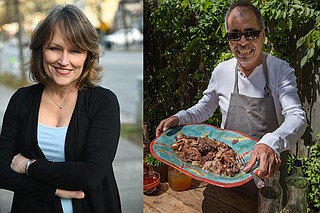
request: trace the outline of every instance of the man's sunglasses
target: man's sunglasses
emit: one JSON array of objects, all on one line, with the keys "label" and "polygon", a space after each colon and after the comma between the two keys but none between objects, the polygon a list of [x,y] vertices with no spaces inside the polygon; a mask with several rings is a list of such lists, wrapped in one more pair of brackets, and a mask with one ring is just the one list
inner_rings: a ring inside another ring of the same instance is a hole
[{"label": "man's sunglasses", "polygon": [[229,41],[237,41],[241,40],[242,35],[244,35],[247,40],[255,40],[259,38],[259,35],[261,31],[259,30],[249,30],[251,31],[247,31],[243,33],[241,32],[228,32],[226,35]]}]

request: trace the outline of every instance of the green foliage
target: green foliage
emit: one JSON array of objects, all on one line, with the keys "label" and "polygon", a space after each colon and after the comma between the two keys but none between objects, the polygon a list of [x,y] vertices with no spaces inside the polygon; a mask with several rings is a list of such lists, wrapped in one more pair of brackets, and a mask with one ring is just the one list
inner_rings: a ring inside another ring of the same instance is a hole
[{"label": "green foliage", "polygon": [[209,81],[212,71],[217,63],[230,57],[228,43],[225,38],[224,17],[229,2],[225,0],[213,1],[193,0],[195,1],[179,0],[163,0],[158,5],[153,1],[145,1],[145,8],[146,23],[145,32],[145,50],[148,60],[146,60],[144,77],[145,77],[144,100],[144,109],[145,121],[148,125],[151,134],[155,129],[160,120],[173,114],[182,109],[188,108],[199,100]]},{"label": "green foliage", "polygon": [[159,167],[164,165],[165,164],[155,158],[152,154],[149,153],[145,158],[145,163],[146,161],[147,165],[154,167]]},{"label": "green foliage", "polygon": [[304,169],[306,178],[309,180],[310,184],[308,194],[308,208],[309,212],[320,212],[320,149],[319,145],[316,144],[309,147],[309,157],[303,159],[304,165]]},{"label": "green foliage", "polygon": [[306,55],[302,58],[301,63],[301,67],[302,67],[309,61],[314,57],[316,57],[316,60],[320,60],[320,55],[314,52],[319,52],[320,46],[320,16],[318,12],[318,15],[316,19],[316,24],[315,24],[313,29],[306,35],[300,38],[297,42],[297,46],[298,48],[304,44],[307,48]]},{"label": "green foliage", "polygon": [[[299,158],[303,163],[303,169],[305,177],[309,180],[310,186],[309,184],[308,195],[308,212],[314,213],[316,212],[320,212],[320,149],[319,145],[315,144],[313,145],[308,147],[309,152],[309,156],[306,158]],[[293,156],[289,156],[288,163],[288,169],[289,173],[292,171],[294,158]],[[318,137],[320,138],[320,133],[318,133]]]},{"label": "green foliage", "polygon": [[[268,45],[271,52],[272,53],[290,62],[294,57],[296,49],[303,47],[305,54],[300,60],[300,67],[303,67],[307,62],[311,62],[315,60],[320,60],[319,54],[320,46],[320,13],[319,2],[314,0],[310,1],[290,0],[281,1],[275,0],[269,0],[261,7],[261,11],[265,19],[267,27],[268,37]],[[287,51],[289,46],[293,51]]]}]

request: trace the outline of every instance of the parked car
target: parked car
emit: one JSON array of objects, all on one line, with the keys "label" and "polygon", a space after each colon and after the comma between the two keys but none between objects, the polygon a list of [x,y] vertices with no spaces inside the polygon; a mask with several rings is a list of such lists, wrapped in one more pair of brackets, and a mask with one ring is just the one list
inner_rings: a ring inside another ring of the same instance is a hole
[{"label": "parked car", "polygon": [[143,38],[143,34],[138,29],[134,28],[127,28],[125,29],[121,29],[112,33],[112,34],[107,35],[103,36],[102,40],[105,47],[105,48],[110,49],[114,46],[125,46],[127,41],[128,45],[137,44],[142,44]]}]

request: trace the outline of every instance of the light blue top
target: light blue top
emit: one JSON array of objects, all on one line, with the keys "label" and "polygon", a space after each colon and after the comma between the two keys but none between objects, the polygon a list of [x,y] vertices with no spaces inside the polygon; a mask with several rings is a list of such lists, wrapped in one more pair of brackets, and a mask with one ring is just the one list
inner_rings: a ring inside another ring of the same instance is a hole
[{"label": "light blue top", "polygon": [[[59,162],[64,162],[65,160],[65,140],[68,126],[64,127],[52,127],[46,126],[40,123],[38,123],[38,144],[45,156],[48,161]],[[61,202],[63,210],[64,213],[73,213],[72,199],[67,199],[61,198]]]}]

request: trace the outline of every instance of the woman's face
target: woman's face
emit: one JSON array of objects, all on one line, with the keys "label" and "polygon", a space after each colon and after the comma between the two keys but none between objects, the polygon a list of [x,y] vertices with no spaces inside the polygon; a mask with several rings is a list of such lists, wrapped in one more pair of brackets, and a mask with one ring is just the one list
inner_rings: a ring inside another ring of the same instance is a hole
[{"label": "woman's face", "polygon": [[[248,40],[243,35],[239,41],[229,41],[229,45],[231,50],[237,61],[241,71],[248,75],[262,62],[262,53],[263,45],[265,38],[264,32],[262,31],[257,39],[253,40]],[[228,32],[239,32],[243,33],[247,31],[256,30],[261,30],[256,16],[254,12],[247,9],[243,9],[235,8],[231,12],[228,18]]]},{"label": "woman's face", "polygon": [[87,57],[87,51],[83,51],[76,47],[72,46],[68,43],[64,39],[63,35],[59,27],[56,26],[54,29],[53,37],[50,43],[44,44],[43,49],[43,63],[45,71],[48,76],[53,82],[57,86],[75,86],[83,70],[84,64]]}]

